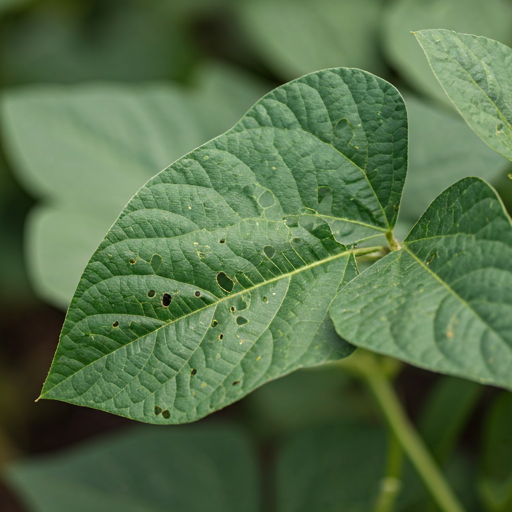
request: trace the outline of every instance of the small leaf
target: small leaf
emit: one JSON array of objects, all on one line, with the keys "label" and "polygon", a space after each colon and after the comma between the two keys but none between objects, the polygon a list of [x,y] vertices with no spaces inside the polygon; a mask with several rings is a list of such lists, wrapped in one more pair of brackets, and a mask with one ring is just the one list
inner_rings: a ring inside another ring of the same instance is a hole
[{"label": "small leaf", "polygon": [[343,289],[333,303],[331,314],[338,333],[353,344],[398,358],[424,368],[512,389],[512,223],[495,191],[479,178],[465,178],[438,196],[411,231],[399,250],[391,253],[364,272]]},{"label": "small leaf", "polygon": [[378,73],[383,72],[383,64],[379,52],[377,33],[382,4],[379,0],[244,0],[238,3],[241,19],[248,34],[254,41],[254,50],[260,53],[277,74],[285,79],[291,79],[319,69],[342,66],[356,67]]},{"label": "small leaf", "polygon": [[64,453],[21,462],[7,467],[6,477],[32,512],[166,512],[171,511],[204,512],[256,512],[260,510],[259,479],[253,447],[242,431],[231,427],[210,426],[171,430],[139,426],[110,438],[92,442]]},{"label": "small leaf", "polygon": [[438,28],[478,34],[499,40],[512,43],[510,27],[512,23],[512,7],[507,0],[444,0],[392,0],[386,3],[383,19],[384,50],[391,63],[408,82],[420,92],[449,105],[446,95],[435,78],[420,48],[412,43],[411,32],[425,29]]},{"label": "small leaf", "polygon": [[486,38],[444,30],[422,30],[415,34],[424,51],[437,78],[451,100],[468,124],[483,141],[496,151],[512,161],[512,87],[512,50],[499,42]]},{"label": "small leaf", "polygon": [[[41,396],[93,407],[143,421],[158,423],[181,423],[199,418],[238,399],[265,382],[302,367],[347,356],[353,349],[336,335],[327,312],[338,290],[358,273],[350,245],[388,232],[395,223],[406,171],[407,153],[407,118],[402,98],[390,84],[364,71],[340,68],[313,73],[276,89],[259,101],[233,129],[186,155],[150,181],[130,201],[90,261],[84,273],[70,307],[53,364]],[[328,212],[319,213],[318,187],[330,188],[333,199]],[[336,127],[341,121],[350,126],[354,136],[349,139],[338,137]],[[234,312],[242,310],[247,323],[238,325]],[[169,411],[169,417],[154,414],[155,406]],[[151,263],[157,254],[162,260],[156,272]],[[273,247],[272,258],[264,247]]]}]

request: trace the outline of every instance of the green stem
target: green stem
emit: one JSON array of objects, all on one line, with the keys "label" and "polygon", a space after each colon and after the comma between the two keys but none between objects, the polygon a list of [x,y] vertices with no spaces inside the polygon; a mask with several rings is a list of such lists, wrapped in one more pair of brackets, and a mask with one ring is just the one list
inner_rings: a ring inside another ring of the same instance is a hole
[{"label": "green stem", "polygon": [[423,441],[407,417],[391,384],[376,363],[365,373],[364,377],[387,420],[391,429],[394,433],[428,489],[440,508],[444,512],[464,512],[463,508],[449,486],[433,458],[428,451]]},{"label": "green stem", "polygon": [[400,249],[400,245],[398,241],[394,238],[392,231],[390,231],[386,233],[386,238],[392,251],[396,251],[396,250]]},{"label": "green stem", "polygon": [[377,257],[382,257],[385,255],[386,251],[386,247],[384,246],[375,246],[373,247],[365,247],[358,249],[353,249],[352,252],[354,256],[358,257],[366,255],[374,255]]},{"label": "green stem", "polygon": [[400,492],[402,483],[401,480],[402,468],[403,470],[404,453],[401,445],[394,433],[390,431],[386,474],[381,483],[381,489],[373,512],[392,512],[396,500]]}]

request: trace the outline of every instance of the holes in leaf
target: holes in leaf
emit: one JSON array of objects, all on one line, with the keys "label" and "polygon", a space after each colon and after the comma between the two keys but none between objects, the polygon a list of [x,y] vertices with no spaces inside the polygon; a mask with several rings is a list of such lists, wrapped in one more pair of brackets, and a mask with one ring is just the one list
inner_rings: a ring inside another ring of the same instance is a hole
[{"label": "holes in leaf", "polygon": [[239,383],[240,385],[240,381],[239,380],[235,380],[232,384],[234,386],[238,385]]},{"label": "holes in leaf", "polygon": [[153,298],[156,294],[155,290],[152,290],[152,289],[147,292],[147,296],[150,298]]},{"label": "holes in leaf", "polygon": [[301,243],[302,239],[297,237],[296,237],[292,239],[292,242],[296,244],[297,244]]},{"label": "holes in leaf", "polygon": [[221,238],[219,241],[220,244],[224,244],[226,243],[226,239],[225,238]]},{"label": "holes in leaf", "polygon": [[219,272],[216,278],[217,282],[220,287],[220,288],[229,293],[233,290],[234,286],[234,282],[223,272]]},{"label": "holes in leaf", "polygon": [[135,258],[131,258],[129,261],[130,264],[133,265],[135,264],[137,260]]},{"label": "holes in leaf", "polygon": [[119,326],[119,322],[118,321],[114,321],[116,322],[113,322],[112,327],[117,328]]},{"label": "holes in leaf", "polygon": [[223,339],[224,335],[222,332],[221,335],[220,333],[218,339],[221,340]]},{"label": "holes in leaf", "polygon": [[237,325],[242,326],[247,324],[248,322],[249,321],[245,318],[241,316],[238,316],[236,320]]},{"label": "holes in leaf", "polygon": [[155,415],[158,415],[162,413],[163,409],[161,407],[157,406],[156,405],[154,409]]},{"label": "holes in leaf", "polygon": [[168,307],[171,303],[172,299],[172,296],[168,293],[164,293],[162,297],[162,304],[164,307]]},{"label": "holes in leaf", "polygon": [[274,247],[268,245],[264,247],[263,250],[265,254],[269,259],[273,258],[276,252]]},{"label": "holes in leaf", "polygon": [[265,295],[262,299],[263,302],[266,303],[268,302],[268,299]]},{"label": "holes in leaf", "polygon": [[196,375],[197,371],[197,369],[193,368],[191,370],[191,374],[192,376]]},{"label": "holes in leaf", "polygon": [[266,190],[259,198],[258,201],[261,207],[264,208],[268,208],[274,205],[275,201],[274,195],[270,191]]},{"label": "holes in leaf", "polygon": [[230,312],[232,313],[236,312],[236,308],[235,306],[231,306],[230,308]]},{"label": "holes in leaf", "polygon": [[169,419],[171,415],[170,414],[169,410],[166,410],[162,411],[162,417],[166,419]]},{"label": "holes in leaf", "polygon": [[214,319],[213,319],[211,323],[212,328],[213,327],[216,327],[218,324],[219,323],[218,320]]},{"label": "holes in leaf", "polygon": [[428,256],[426,261],[426,265],[430,265],[430,264],[437,255],[437,251],[434,251]]},{"label": "holes in leaf", "polygon": [[194,295],[196,296],[194,297],[199,297],[197,298],[201,297],[201,292],[199,291],[195,291]]}]

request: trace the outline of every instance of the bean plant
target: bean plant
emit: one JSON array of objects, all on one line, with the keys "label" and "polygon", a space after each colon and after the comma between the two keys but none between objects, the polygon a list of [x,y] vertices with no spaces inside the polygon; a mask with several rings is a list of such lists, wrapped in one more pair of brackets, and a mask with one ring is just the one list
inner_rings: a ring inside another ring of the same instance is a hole
[{"label": "bean plant", "polygon": [[[408,124],[406,103],[395,87],[369,72],[351,68],[331,68],[301,76],[263,96],[232,129],[185,155],[147,182],[129,201],[86,266],[68,311],[55,357],[40,397],[90,407],[154,425],[173,425],[195,421],[238,400],[265,383],[302,368],[329,363],[352,373],[369,385],[394,435],[394,451],[406,453],[440,509],[449,512],[464,510],[423,441],[406,416],[390,381],[401,361],[433,371],[512,390],[512,223],[497,192],[481,178],[465,177],[437,195],[402,241],[394,233],[408,168]],[[512,162],[512,50],[495,40],[444,30],[422,30],[415,34],[442,88],[470,127],[491,148]],[[379,505],[381,511],[392,510],[394,490]]]}]

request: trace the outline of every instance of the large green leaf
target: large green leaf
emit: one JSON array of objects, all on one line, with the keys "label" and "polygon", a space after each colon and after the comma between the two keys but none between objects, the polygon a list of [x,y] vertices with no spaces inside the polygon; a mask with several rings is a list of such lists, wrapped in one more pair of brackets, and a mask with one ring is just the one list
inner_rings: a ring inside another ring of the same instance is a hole
[{"label": "large green leaf", "polygon": [[341,66],[351,66],[379,73],[383,70],[383,64],[378,51],[378,27],[382,2],[378,0],[244,0],[239,2],[240,15],[247,33],[254,40],[255,51],[259,52],[278,76],[289,79],[320,69]]},{"label": "large green leaf", "polygon": [[411,96],[406,96],[409,124],[409,167],[400,210],[400,220],[408,221],[408,229],[412,226],[438,194],[464,177],[477,176],[493,183],[496,182],[507,166],[507,161],[479,140],[462,120]]},{"label": "large green leaf", "polygon": [[161,512],[176,511],[199,512],[259,512],[259,479],[252,447],[243,433],[231,427],[209,426],[191,428],[163,429],[147,426],[133,429],[111,438],[89,443],[65,453],[22,462],[9,467],[6,473],[8,480],[32,512]]},{"label": "large green leaf", "polygon": [[51,303],[63,308],[68,306],[86,264],[125,204],[147,180],[174,160],[232,126],[266,90],[265,86],[236,70],[217,65],[206,65],[199,71],[196,89],[165,85],[123,86],[119,85],[83,85],[75,87],[38,86],[11,91],[4,97],[1,111],[7,149],[19,178],[33,195],[43,200],[31,213],[27,230],[27,259],[33,283],[39,295]]},{"label": "large green leaf", "polygon": [[480,468],[480,478],[479,487],[480,495],[486,510],[490,512],[506,512],[511,510],[512,502],[512,394],[503,392],[494,402],[486,419],[482,447],[482,454]]},{"label": "large green leaf", "polygon": [[469,125],[490,147],[512,161],[512,49],[496,41],[481,37],[444,30],[424,30],[415,34],[426,54],[435,75],[451,100]]},{"label": "large green leaf", "polygon": [[475,33],[512,43],[512,7],[507,0],[394,0],[387,5],[384,18],[384,49],[394,67],[413,85],[421,92],[428,94],[441,101],[447,102],[446,96],[433,75],[420,49],[412,43],[411,31],[416,31],[424,29],[440,28],[454,30],[461,32]]},{"label": "large green leaf", "polygon": [[406,238],[400,249],[391,253],[364,272],[340,292],[331,309],[331,315],[339,334],[358,346],[390,355],[422,367],[512,389],[512,224],[499,198],[491,187],[478,178],[465,178],[441,194],[430,206]]},{"label": "large green leaf", "polygon": [[41,396],[99,408],[146,422],[173,423],[192,421],[234,401],[265,382],[301,367],[348,355],[352,349],[336,335],[326,312],[340,287],[357,274],[351,244],[387,233],[395,222],[406,171],[407,155],[407,123],[405,106],[398,92],[389,83],[361,70],[340,68],[313,73],[280,87],[260,100],[233,129],[190,153],[148,182],[132,199],[89,262],[71,304],[51,370]]}]

